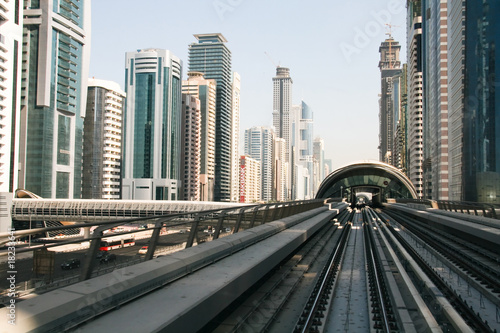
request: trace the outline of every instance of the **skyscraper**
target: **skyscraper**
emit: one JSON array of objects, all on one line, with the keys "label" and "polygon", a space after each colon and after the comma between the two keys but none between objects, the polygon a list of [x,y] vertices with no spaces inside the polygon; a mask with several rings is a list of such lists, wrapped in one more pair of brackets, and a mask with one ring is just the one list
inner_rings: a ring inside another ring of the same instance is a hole
[{"label": "skyscraper", "polygon": [[273,182],[272,189],[272,201],[286,201],[285,191],[287,180],[287,169],[288,163],[285,162],[285,151],[287,148],[285,144],[285,140],[283,138],[279,138],[275,136],[273,142],[273,154],[272,161],[273,159],[272,178]]},{"label": "skyscraper", "polygon": [[0,152],[0,192],[9,193],[12,195],[18,186],[18,166],[20,109],[21,83],[22,46],[23,30],[23,20],[22,9],[23,5],[21,1],[3,1],[0,10],[1,21],[0,25],[2,29],[0,36]]},{"label": "skyscraper", "polygon": [[122,132],[122,117],[125,94],[116,82],[93,79],[88,79],[87,107],[84,125],[82,181],[82,199],[121,199],[121,174]]},{"label": "skyscraper", "polygon": [[[22,11],[23,1],[2,1],[0,8],[0,102],[0,201],[5,207],[9,207],[18,185],[20,121],[21,79],[23,32],[23,18]],[[0,209],[0,233],[7,232],[12,223],[11,213],[9,209]]]},{"label": "skyscraper", "polygon": [[83,124],[86,108],[87,83],[90,51],[90,0],[68,0],[63,2],[27,0],[24,4],[24,23],[23,68],[24,76],[21,106],[21,118],[20,171],[19,186],[27,189],[43,197],[50,198],[81,198],[81,188]]},{"label": "skyscraper", "polygon": [[[408,24],[412,26],[412,32],[421,22],[422,28],[422,57],[426,61],[422,61],[423,81],[423,121],[424,144],[423,159],[423,199],[449,200],[449,159],[448,150],[449,146],[448,123],[448,31],[447,6],[447,1],[431,0],[408,2]],[[417,48],[414,52],[420,52]]]},{"label": "skyscraper", "polygon": [[394,90],[393,78],[398,77],[401,71],[400,66],[399,54],[401,45],[390,36],[379,46],[380,57],[379,66],[381,73],[381,88],[380,103],[379,120],[380,124],[379,137],[379,159],[384,162],[389,164],[393,164],[393,159],[392,155],[394,147],[394,134],[395,126],[394,117],[395,113],[393,101],[393,88]]},{"label": "skyscraper", "polygon": [[450,199],[481,202],[500,203],[500,112],[500,89],[498,89],[500,79],[500,53],[497,49],[500,44],[500,26],[497,21],[500,10],[500,2],[491,0],[477,1],[466,0],[464,1],[448,1],[448,20],[447,24],[448,38],[448,87],[450,186]]},{"label": "skyscraper", "polygon": [[215,126],[216,104],[216,83],[214,79],[205,79],[202,72],[189,72],[187,80],[183,81],[182,92],[197,97],[200,101],[201,122],[200,153],[200,201],[213,201],[214,195],[215,163]]},{"label": "skyscraper", "polygon": [[240,128],[239,124],[240,114],[240,100],[241,80],[240,76],[237,72],[233,72],[232,83],[232,124],[231,128],[232,132],[231,151],[231,202],[238,202],[239,188],[239,142],[239,132]]},{"label": "skyscraper", "polygon": [[179,167],[180,143],[181,93],[182,61],[168,50],[155,49],[145,49],[126,53],[126,80],[125,84],[127,96],[124,118],[123,166],[122,199],[163,200],[177,200],[180,175]]},{"label": "skyscraper", "polygon": [[311,199],[313,194],[313,114],[311,109],[303,100],[300,105],[293,105],[290,117],[291,128],[290,137],[292,149],[292,155],[294,158],[291,164],[293,168],[292,193],[293,191],[292,199]]},{"label": "skyscraper", "polygon": [[272,187],[273,183],[272,179],[273,157],[273,149],[274,133],[272,129],[268,127],[252,127],[252,128],[245,130],[245,147],[244,151],[246,155],[259,162],[261,171],[261,178],[260,182],[261,194],[260,200],[267,202],[272,200]]},{"label": "skyscraper", "polygon": [[408,92],[407,119],[408,155],[408,168],[407,173],[417,192],[419,198],[423,198],[423,134],[423,79],[422,56],[422,27],[422,18],[420,8],[410,1],[409,6],[408,25],[408,59],[407,68]]},{"label": "skyscraper", "polygon": [[324,161],[324,141],[321,137],[314,138],[313,147],[313,178],[314,182],[313,187],[313,192],[314,190],[313,196],[315,196],[315,193],[326,176],[325,174]]},{"label": "skyscraper", "polygon": [[231,167],[232,119],[232,112],[231,53],[225,44],[227,41],[221,33],[213,33],[211,34],[197,34],[193,36],[199,41],[189,45],[189,71],[195,71],[203,73],[205,78],[210,79],[215,79],[217,84],[216,89],[216,122],[215,155],[215,173],[214,200],[228,202],[231,198]]},{"label": "skyscraper", "polygon": [[[276,75],[273,79],[273,124],[277,137],[284,139],[286,148],[285,153],[285,162],[292,165],[291,157],[290,124],[290,115],[292,104],[292,87],[293,81],[291,77],[289,68],[279,67],[276,68]],[[287,199],[291,198],[291,182],[293,177],[290,173],[291,167],[289,169],[288,181],[284,190]]]},{"label": "skyscraper", "polygon": [[181,153],[180,158],[181,162],[180,169],[182,182],[179,196],[181,200],[199,201],[200,193],[200,171],[201,133],[201,121],[200,100],[194,96],[186,94],[182,94],[181,136]]}]

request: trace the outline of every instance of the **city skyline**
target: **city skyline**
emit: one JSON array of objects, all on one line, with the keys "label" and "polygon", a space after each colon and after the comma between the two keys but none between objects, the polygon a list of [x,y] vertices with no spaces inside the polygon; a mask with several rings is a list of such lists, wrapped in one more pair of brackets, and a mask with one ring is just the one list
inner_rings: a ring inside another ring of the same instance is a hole
[{"label": "city skyline", "polygon": [[[189,13],[190,19],[186,20],[180,15],[172,15],[169,20],[163,20],[155,13],[162,14],[162,4],[145,3],[132,14],[126,0],[120,8],[111,8],[108,2],[94,2],[92,6],[92,31],[90,77],[114,81],[123,86],[124,76],[123,70],[124,52],[133,49],[153,47],[169,49],[187,64],[187,47],[193,40],[193,35],[201,33],[222,33],[228,40],[227,44],[232,53],[232,68],[241,74],[240,148],[243,129],[255,126],[272,126],[272,81],[278,65],[290,68],[294,83],[293,104],[300,104],[302,100],[307,101],[315,111],[315,135],[325,139],[325,158],[332,159],[332,165],[334,169],[358,160],[377,160],[378,116],[379,72],[377,66],[379,58],[378,48],[388,28],[385,24],[392,24],[392,35],[403,45],[401,57],[405,59],[405,1],[366,1],[348,4],[326,4],[314,1],[304,5],[296,1],[289,2],[267,3],[263,1],[239,2],[214,1],[210,2],[192,1],[168,4],[168,10]],[[355,150],[338,143],[345,142],[350,135],[361,136],[367,144]],[[365,120],[358,125],[354,134],[344,125],[360,118]],[[291,19],[300,19],[303,24],[297,25],[282,24],[291,21],[280,18],[287,16]],[[110,49],[109,35],[118,36]],[[321,80],[320,86],[311,84],[317,80]],[[320,96],[329,96],[333,98],[333,102]],[[111,11],[116,14],[111,17],[106,14]],[[188,71],[183,71],[184,80]]]}]

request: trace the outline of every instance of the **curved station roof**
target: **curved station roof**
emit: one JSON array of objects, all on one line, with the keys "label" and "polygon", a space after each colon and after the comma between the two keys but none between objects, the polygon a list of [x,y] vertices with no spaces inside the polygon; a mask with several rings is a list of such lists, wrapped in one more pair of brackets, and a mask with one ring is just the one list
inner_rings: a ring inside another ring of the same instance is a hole
[{"label": "curved station roof", "polygon": [[316,198],[352,198],[356,195],[368,193],[372,196],[374,201],[385,201],[389,198],[417,198],[417,193],[409,178],[398,169],[386,163],[371,161],[365,161],[351,164],[338,169],[327,176],[321,184],[317,192]]}]

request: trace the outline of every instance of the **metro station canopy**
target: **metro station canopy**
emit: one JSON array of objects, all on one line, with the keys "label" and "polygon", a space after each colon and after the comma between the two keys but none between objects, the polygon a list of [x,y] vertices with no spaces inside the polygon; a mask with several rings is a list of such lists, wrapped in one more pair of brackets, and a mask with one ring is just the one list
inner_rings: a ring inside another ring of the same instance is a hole
[{"label": "metro station canopy", "polygon": [[338,169],[327,176],[321,184],[317,192],[316,198],[345,198],[352,202],[360,194],[366,196],[367,192],[371,196],[374,203],[380,202],[384,202],[389,198],[397,199],[402,198],[417,199],[417,194],[415,188],[407,176],[398,169],[388,164],[376,161],[366,161],[348,165]]}]

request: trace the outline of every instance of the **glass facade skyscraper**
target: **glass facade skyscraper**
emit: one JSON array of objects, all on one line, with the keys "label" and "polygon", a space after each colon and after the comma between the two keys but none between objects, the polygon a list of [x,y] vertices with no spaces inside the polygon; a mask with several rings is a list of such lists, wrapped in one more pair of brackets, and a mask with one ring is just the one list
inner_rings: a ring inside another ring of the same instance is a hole
[{"label": "glass facade skyscraper", "polygon": [[212,34],[197,34],[193,36],[199,41],[189,45],[189,71],[202,72],[206,79],[215,79],[216,83],[216,95],[215,170],[214,200],[229,202],[231,198],[231,167],[232,145],[232,88],[231,53],[225,44],[227,41],[222,34],[218,33]]},{"label": "glass facade skyscraper", "polygon": [[273,165],[273,151],[274,133],[272,129],[267,127],[254,127],[245,130],[244,149],[245,154],[260,163],[261,175],[260,186],[261,190],[260,193],[261,197],[259,199],[267,202],[272,200],[272,191],[273,179],[272,175]]},{"label": "glass facade skyscraper", "polygon": [[89,58],[90,1],[73,0],[61,1],[28,1],[24,4],[24,28],[23,69],[26,80],[23,82],[21,123],[20,170],[19,186],[47,198],[81,198],[81,190],[83,120],[85,115]]},{"label": "glass facade skyscraper", "polygon": [[127,97],[124,115],[123,165],[122,198],[127,199],[160,200],[177,200],[178,195],[180,143],[181,89],[182,63],[180,59],[167,50],[155,49],[147,49],[136,52],[127,52],[126,57],[126,91]]},{"label": "glass facade skyscraper", "polygon": [[450,175],[450,199],[457,200],[500,203],[500,89],[498,89],[500,80],[500,53],[497,49],[500,44],[500,26],[498,22],[498,13],[500,13],[500,3],[496,0],[474,1],[448,1],[448,32],[449,36],[448,47],[448,60],[450,71],[448,76],[449,86],[449,95]]}]

